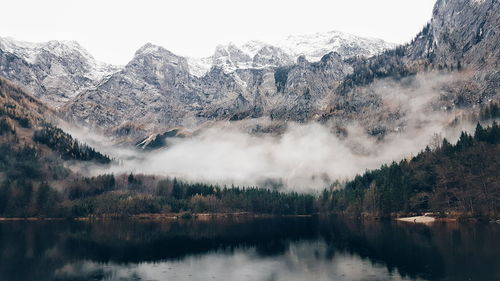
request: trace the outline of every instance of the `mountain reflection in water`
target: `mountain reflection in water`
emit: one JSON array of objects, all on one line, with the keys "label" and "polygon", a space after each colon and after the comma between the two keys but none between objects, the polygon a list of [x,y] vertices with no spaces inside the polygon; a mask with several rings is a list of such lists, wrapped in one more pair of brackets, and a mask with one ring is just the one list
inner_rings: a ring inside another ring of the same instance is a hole
[{"label": "mountain reflection in water", "polygon": [[500,226],[488,224],[436,224],[429,226],[404,223],[310,218],[263,218],[257,219],[220,219],[207,221],[183,220],[168,222],[119,221],[78,222],[74,221],[0,222],[0,280],[235,280],[461,280],[499,280],[500,274]]}]

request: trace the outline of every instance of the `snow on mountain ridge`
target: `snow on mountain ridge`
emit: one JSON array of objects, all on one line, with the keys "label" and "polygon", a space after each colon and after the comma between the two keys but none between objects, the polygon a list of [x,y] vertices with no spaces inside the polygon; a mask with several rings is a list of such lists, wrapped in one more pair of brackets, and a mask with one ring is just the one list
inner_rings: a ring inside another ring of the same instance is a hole
[{"label": "snow on mountain ridge", "polygon": [[51,41],[39,43],[31,43],[8,38],[0,37],[0,70],[0,74],[8,79],[23,85],[29,92],[52,107],[58,108],[86,89],[93,86],[120,69],[120,67],[96,61],[77,41]]},{"label": "snow on mountain ridge", "polygon": [[[389,43],[379,39],[361,37],[347,33],[336,31],[329,31],[329,32],[300,35],[295,35],[289,36],[285,39],[277,42],[276,45],[296,57],[303,55],[307,58],[308,61],[318,61],[326,54],[333,51],[338,53],[345,57],[349,57],[357,55],[370,56],[376,55],[384,50],[392,48],[396,46],[396,44]],[[352,47],[352,51],[348,49]]]},{"label": "snow on mountain ridge", "polygon": [[[225,45],[218,45],[213,55],[206,58],[186,57],[190,73],[195,76],[200,77],[207,73],[214,66],[220,67],[227,73],[242,69],[275,67],[293,64],[299,56],[303,55],[310,62],[320,61],[321,57],[332,51],[337,52],[346,58],[356,55],[372,56],[386,49],[396,46],[379,39],[365,38],[337,31],[326,32],[302,35],[292,35],[280,40],[268,42],[253,40],[240,44],[229,43]],[[96,61],[91,54],[75,41],[51,41],[39,43],[26,42],[7,37],[0,37],[0,49],[20,57],[30,64],[36,64],[43,52],[48,52],[58,57],[77,58],[82,59],[88,69],[85,74],[89,79],[99,80],[117,71],[123,67]],[[148,43],[135,52],[137,53],[153,53],[167,50],[161,47]],[[172,57],[176,55],[171,53]]]},{"label": "snow on mountain ridge", "polygon": [[57,57],[75,58],[83,59],[82,61],[86,64],[90,71],[86,75],[89,79],[98,80],[118,70],[120,67],[95,60],[93,56],[76,41],[71,40],[65,41],[67,40],[58,41],[54,40],[38,43],[22,41],[7,37],[0,37],[0,49],[20,57],[30,64],[36,64],[38,59],[40,60],[43,52],[47,52],[52,54]]},{"label": "snow on mountain ridge", "polygon": [[[213,66],[219,66],[226,72],[232,72],[238,69],[259,68],[283,66],[294,63],[299,56],[304,56],[308,61],[313,62],[319,61],[323,56],[331,52],[336,52],[345,58],[361,55],[369,57],[396,46],[396,44],[389,43],[379,39],[361,37],[346,33],[337,31],[331,31],[327,32],[302,35],[292,35],[280,40],[272,42],[265,42],[257,40],[248,41],[242,44],[236,44],[231,42],[225,45],[218,45],[213,56],[206,58],[188,58],[189,66],[193,75],[198,76],[202,76]],[[262,60],[263,51],[267,59]],[[245,57],[251,57],[251,62]],[[260,58],[255,58],[260,54]],[[208,63],[212,60],[212,64]]]},{"label": "snow on mountain ridge", "polygon": [[263,48],[268,46],[272,46],[271,44],[261,41],[257,40],[253,40],[245,43],[240,46],[239,46],[241,50],[245,51],[248,54],[253,57],[254,56],[258,53],[259,50]]},{"label": "snow on mountain ridge", "polygon": [[[232,96],[231,83],[246,91],[249,77],[254,74],[246,70],[270,70],[275,67],[295,65],[299,55],[304,55],[310,61],[318,60],[324,55],[333,51],[338,52],[343,58],[355,55],[370,55],[384,49],[386,42],[360,38],[338,32],[331,32],[300,36],[290,36],[279,42],[273,44],[260,41],[250,41],[240,45],[234,44],[218,45],[213,55],[207,58],[190,58],[177,55],[160,46],[148,43],[137,50],[133,59],[124,66],[116,66],[99,62],[76,41],[51,41],[40,43],[32,43],[0,37],[0,60],[4,61],[4,65],[0,67],[0,74],[23,85],[33,94],[54,108],[58,108],[72,100],[81,93],[100,85],[108,83],[109,78],[119,72],[125,71],[131,75],[125,78],[140,76],[157,81],[166,79],[178,87],[183,87],[189,80],[190,75],[201,78],[213,71],[212,76],[223,80]],[[226,77],[218,70],[231,76]],[[213,77],[208,77],[204,80],[210,81]]]}]

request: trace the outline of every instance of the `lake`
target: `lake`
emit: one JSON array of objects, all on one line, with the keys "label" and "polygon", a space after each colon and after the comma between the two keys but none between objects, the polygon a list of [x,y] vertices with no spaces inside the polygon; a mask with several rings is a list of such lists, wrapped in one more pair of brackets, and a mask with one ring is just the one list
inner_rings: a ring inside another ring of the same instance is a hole
[{"label": "lake", "polygon": [[429,226],[411,223],[349,220],[334,218],[327,219],[313,218],[274,218],[240,219],[194,220],[180,220],[171,222],[131,221],[0,221],[0,280],[12,281],[33,280],[211,280],[237,281],[244,280],[371,280],[500,280],[500,224],[477,224],[439,223]]}]

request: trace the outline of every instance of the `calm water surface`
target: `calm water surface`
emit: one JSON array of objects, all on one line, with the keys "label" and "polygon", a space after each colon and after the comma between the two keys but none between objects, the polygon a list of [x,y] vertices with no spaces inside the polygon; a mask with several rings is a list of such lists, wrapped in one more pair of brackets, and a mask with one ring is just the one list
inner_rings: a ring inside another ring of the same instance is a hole
[{"label": "calm water surface", "polygon": [[500,225],[486,224],[437,224],[430,226],[390,222],[366,222],[335,219],[301,218],[261,219],[198,221],[191,220],[161,223],[153,222],[123,221],[97,222],[0,222],[0,280],[200,280],[221,280],[228,281],[251,280],[312,280],[500,280]]}]

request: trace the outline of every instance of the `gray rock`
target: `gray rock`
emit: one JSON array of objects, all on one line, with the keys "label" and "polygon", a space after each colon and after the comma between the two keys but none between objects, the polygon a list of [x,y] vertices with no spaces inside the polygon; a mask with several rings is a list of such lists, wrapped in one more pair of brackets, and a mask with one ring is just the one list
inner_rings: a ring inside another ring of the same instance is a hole
[{"label": "gray rock", "polygon": [[59,107],[73,98],[81,91],[85,89],[94,87],[101,79],[117,70],[117,67],[98,62],[85,50],[77,43],[73,41],[57,42],[59,41],[52,41],[37,44],[18,41],[7,38],[0,38],[0,74],[10,80],[18,83],[24,87],[35,96],[53,107]]}]

